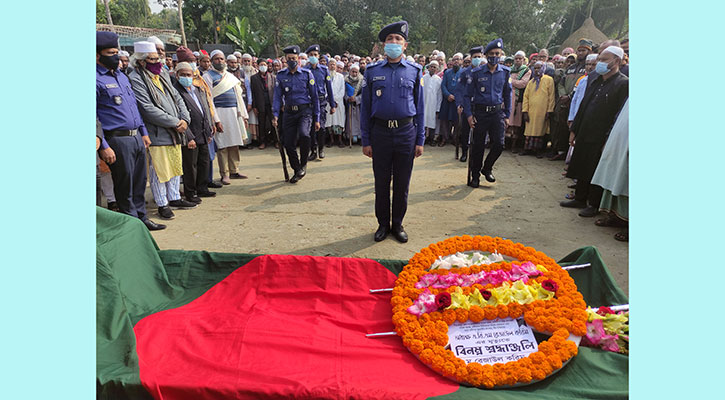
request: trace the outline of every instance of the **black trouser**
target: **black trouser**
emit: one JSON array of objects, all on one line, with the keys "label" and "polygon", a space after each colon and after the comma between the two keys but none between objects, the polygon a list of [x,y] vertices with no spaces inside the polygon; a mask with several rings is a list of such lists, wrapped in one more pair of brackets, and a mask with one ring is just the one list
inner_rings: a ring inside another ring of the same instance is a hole
[{"label": "black trouser", "polygon": [[320,127],[319,131],[315,132],[314,129],[314,122],[310,129],[310,149],[315,150],[320,150],[324,147],[325,141],[326,110],[327,102],[325,99],[324,101],[320,101],[320,116],[319,114]]},{"label": "black trouser", "polygon": [[[473,131],[471,159],[471,168],[472,178],[477,179],[481,172],[488,173],[492,172],[493,165],[502,153],[504,142],[504,134],[503,111],[499,110],[493,112],[477,111],[474,114],[476,121],[475,126]],[[484,163],[483,158],[485,147],[485,138],[488,135],[491,148]]]},{"label": "black trouser", "polygon": [[276,142],[274,133],[273,129],[275,129],[272,124],[273,113],[272,112],[271,104],[265,104],[264,109],[258,109],[258,136],[260,144],[263,143],[271,143]]},{"label": "black trouser", "polygon": [[184,195],[187,199],[194,197],[200,193],[204,193],[208,192],[208,181],[210,161],[210,156],[207,144],[197,144],[196,148],[190,149],[186,146],[182,146],[182,157],[183,177]]},{"label": "black trouser", "polygon": [[594,207],[599,208],[600,203],[603,195],[603,190],[600,186],[591,184],[591,179],[588,180],[584,179],[578,179],[576,184],[575,193],[575,200],[583,202],[588,203],[588,205]]},{"label": "black trouser", "polygon": [[391,207],[390,190],[392,177],[392,228],[400,227],[407,210],[407,200],[415,153],[416,128],[412,122],[407,125],[399,128],[385,128],[373,123],[370,137],[373,154],[372,160],[375,183],[375,214],[380,226],[391,226]]},{"label": "black trouser", "polygon": [[466,117],[462,113],[461,118],[461,123],[457,127],[460,147],[461,145],[462,154],[468,151],[469,144],[470,126]]},{"label": "black trouser", "polygon": [[[295,111],[287,110],[284,112],[283,127],[283,142],[292,169],[297,173],[301,168],[306,166],[310,147],[310,138],[309,133],[313,118],[311,106],[303,110]],[[298,156],[296,149],[298,141],[300,149],[300,155]]]},{"label": "black trouser", "polygon": [[131,136],[106,136],[107,143],[113,149],[116,156],[116,161],[109,165],[114,183],[114,193],[119,211],[143,220],[147,219],[145,203],[145,192],[147,180],[146,163],[146,149],[140,135]]},{"label": "black trouser", "polygon": [[553,131],[551,135],[552,143],[552,151],[559,153],[567,152],[569,147],[569,136],[568,117],[570,106],[569,100],[565,102],[561,100],[556,104],[554,120]]}]

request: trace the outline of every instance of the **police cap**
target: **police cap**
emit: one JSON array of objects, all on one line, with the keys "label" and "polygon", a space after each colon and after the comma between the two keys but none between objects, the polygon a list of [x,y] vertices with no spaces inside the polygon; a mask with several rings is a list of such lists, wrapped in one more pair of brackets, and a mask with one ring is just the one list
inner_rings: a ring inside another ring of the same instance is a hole
[{"label": "police cap", "polygon": [[378,35],[378,39],[382,42],[384,42],[389,34],[398,34],[402,36],[407,40],[408,36],[408,23],[405,21],[400,21],[387,25],[381,29]]},{"label": "police cap", "polygon": [[288,54],[298,54],[300,53],[300,49],[299,46],[295,45],[291,45],[291,46],[286,47],[283,49],[283,53]]},{"label": "police cap", "polygon": [[484,52],[483,46],[475,46],[477,47],[472,47],[469,52],[469,54],[482,53]]},{"label": "police cap", "polygon": [[317,44],[313,44],[307,48],[305,52],[308,53],[315,51],[319,53],[320,51],[320,46]]},{"label": "police cap", "polygon": [[108,48],[119,48],[118,41],[118,36],[116,33],[108,31],[97,31],[96,40],[96,46],[98,51]]},{"label": "police cap", "polygon": [[503,50],[503,42],[501,38],[499,38],[487,43],[489,44],[485,47],[484,54],[486,54],[490,51],[497,48]]}]

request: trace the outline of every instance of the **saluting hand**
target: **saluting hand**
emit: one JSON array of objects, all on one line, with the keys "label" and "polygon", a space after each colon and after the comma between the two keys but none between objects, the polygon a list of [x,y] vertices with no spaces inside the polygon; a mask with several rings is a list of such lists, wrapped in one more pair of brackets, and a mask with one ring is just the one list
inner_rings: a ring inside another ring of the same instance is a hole
[{"label": "saluting hand", "polygon": [[420,146],[416,145],[415,148],[415,158],[420,157],[424,152],[424,146]]},{"label": "saluting hand", "polygon": [[372,147],[370,146],[363,146],[362,151],[364,155],[369,157],[372,158]]}]

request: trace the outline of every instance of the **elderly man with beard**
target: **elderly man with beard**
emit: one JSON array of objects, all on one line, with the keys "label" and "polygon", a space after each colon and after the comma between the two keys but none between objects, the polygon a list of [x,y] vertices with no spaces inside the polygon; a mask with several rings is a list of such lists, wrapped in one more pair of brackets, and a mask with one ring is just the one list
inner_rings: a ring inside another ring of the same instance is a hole
[{"label": "elderly man with beard", "polygon": [[[347,76],[344,77],[346,91],[343,102],[346,104],[346,131],[353,143],[358,143],[361,136],[360,115],[362,100],[361,94],[362,90],[363,76],[362,72],[356,68],[352,68]],[[340,147],[344,146],[340,137],[338,144]]]},{"label": "elderly man with beard", "polygon": [[[459,115],[456,105],[456,87],[459,81],[461,70],[461,65],[463,57],[461,53],[456,53],[452,58],[450,68],[445,71],[442,77],[441,89],[443,98],[440,107],[439,117],[441,126],[438,146],[444,146],[446,142],[451,136],[451,128],[456,129],[459,121]],[[441,61],[439,61],[439,67],[442,66]],[[444,56],[439,58],[444,60]]]},{"label": "elderly man with beard", "polygon": [[215,108],[224,129],[216,134],[214,140],[217,150],[218,163],[222,180],[222,184],[227,185],[231,184],[230,179],[246,179],[247,177],[238,172],[240,158],[239,147],[244,144],[247,133],[246,129],[248,117],[248,113],[243,98],[243,85],[239,80],[226,70],[225,56],[221,50],[215,50],[211,53],[212,69],[203,74],[203,78],[211,89]]},{"label": "elderly man with beard", "polygon": [[252,94],[252,112],[257,118],[259,122],[259,150],[264,149],[267,143],[275,141],[275,137],[272,124],[272,102],[276,80],[275,75],[269,71],[269,66],[267,61],[263,59],[259,59],[258,63],[259,71],[250,78],[250,87]]},{"label": "elderly man with beard", "polygon": [[511,150],[514,154],[522,150],[524,145],[523,140],[523,127],[522,108],[525,89],[531,77],[531,69],[525,63],[525,53],[519,49],[514,56],[514,64],[511,69],[511,82],[513,90],[512,105],[512,112],[510,120],[511,135],[512,139]]},{"label": "elderly man with beard", "polygon": [[167,74],[162,74],[162,60],[152,42],[134,42],[134,52],[130,62],[136,67],[129,77],[137,100],[139,110],[149,133],[151,144],[148,149],[150,186],[161,218],[166,219],[175,218],[171,207],[182,209],[194,208],[197,204],[181,199],[180,191],[180,178],[183,173],[181,146],[187,144],[185,135],[190,119],[188,109]]},{"label": "elderly man with beard", "polygon": [[119,52],[120,68],[121,72],[122,72],[128,76],[133,69],[129,67],[129,62],[130,54],[126,51],[121,50]]},{"label": "elderly man with beard", "polygon": [[239,57],[238,56],[240,74],[236,77],[243,83],[243,99],[249,115],[248,125],[249,129],[250,141],[252,141],[251,145],[258,145],[258,118],[252,111],[253,98],[251,88],[251,84],[250,77],[257,73],[257,71],[253,66],[253,58],[249,53],[245,53]]}]

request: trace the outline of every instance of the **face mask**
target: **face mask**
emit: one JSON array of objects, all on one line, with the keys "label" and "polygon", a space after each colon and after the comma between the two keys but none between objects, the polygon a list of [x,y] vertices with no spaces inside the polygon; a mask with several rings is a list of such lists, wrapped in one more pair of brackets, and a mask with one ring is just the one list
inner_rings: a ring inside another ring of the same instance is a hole
[{"label": "face mask", "polygon": [[101,54],[99,59],[100,63],[108,69],[110,70],[114,70],[118,68],[120,60],[120,56],[118,54],[111,56],[106,56],[102,55]]},{"label": "face mask", "polygon": [[146,64],[145,68],[150,72],[156,75],[159,75],[162,69],[162,66],[160,62],[156,62],[158,63],[146,63]]},{"label": "face mask", "polygon": [[471,63],[473,67],[478,67],[482,61],[482,58],[480,57],[474,57],[476,58],[472,58]]},{"label": "face mask", "polygon": [[384,47],[384,51],[387,56],[392,59],[395,59],[401,56],[402,52],[402,45],[398,44],[390,43],[386,43]]},{"label": "face mask", "polygon": [[217,70],[218,71],[223,71],[224,68],[224,64],[222,63],[212,63],[213,68]]},{"label": "face mask", "polygon": [[192,86],[193,82],[193,78],[191,77],[179,77],[178,79],[182,86],[187,88]]},{"label": "face mask", "polygon": [[309,59],[309,63],[313,65],[314,65],[318,64],[319,60],[318,57],[312,56],[310,56]]},{"label": "face mask", "polygon": [[259,66],[259,71],[263,73],[266,73],[267,71],[267,67],[266,65],[263,65]]},{"label": "face mask", "polygon": [[610,68],[608,67],[608,63],[607,63],[600,61],[596,64],[595,70],[598,74],[603,75],[605,75],[610,72]]},{"label": "face mask", "polygon": [[309,60],[301,59],[300,62],[300,64],[302,67],[306,66],[306,65],[308,61]]},{"label": "face mask", "polygon": [[198,68],[196,62],[191,62],[190,64],[193,71],[196,71]]},{"label": "face mask", "polygon": [[489,65],[495,65],[499,63],[500,57],[496,56],[490,56],[486,58]]},{"label": "face mask", "polygon": [[289,70],[293,70],[295,69],[297,65],[297,61],[293,60],[287,60],[287,65]]}]

